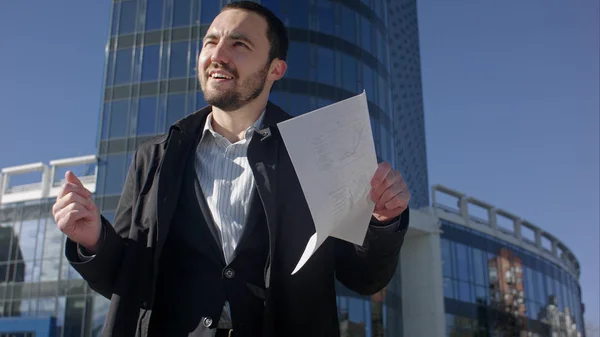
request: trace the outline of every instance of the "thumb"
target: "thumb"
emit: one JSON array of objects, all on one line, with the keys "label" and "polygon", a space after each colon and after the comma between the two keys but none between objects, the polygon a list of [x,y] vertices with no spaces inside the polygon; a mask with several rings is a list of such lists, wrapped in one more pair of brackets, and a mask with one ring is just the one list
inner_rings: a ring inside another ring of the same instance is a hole
[{"label": "thumb", "polygon": [[65,174],[65,178],[67,182],[76,184],[82,186],[84,185],[81,182],[72,171],[67,171]]}]

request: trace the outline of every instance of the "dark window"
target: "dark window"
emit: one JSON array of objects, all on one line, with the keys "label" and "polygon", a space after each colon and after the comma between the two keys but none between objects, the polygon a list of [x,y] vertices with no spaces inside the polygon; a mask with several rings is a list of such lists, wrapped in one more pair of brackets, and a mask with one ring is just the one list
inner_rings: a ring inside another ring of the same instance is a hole
[{"label": "dark window", "polygon": [[111,36],[115,36],[118,35],[118,24],[119,20],[117,19],[119,14],[120,2],[114,2],[112,6],[112,14],[113,16],[111,24]]},{"label": "dark window", "polygon": [[113,75],[113,71],[114,51],[109,51],[108,54],[108,58],[106,66],[106,86],[112,86],[114,77]]},{"label": "dark window", "polygon": [[443,272],[443,276],[446,277],[451,277],[453,276],[452,269],[453,264],[452,255],[452,242],[446,239],[441,239],[442,256]]},{"label": "dark window", "polygon": [[309,7],[310,1],[293,1],[293,8],[292,13],[289,18],[289,26],[292,27],[304,28],[307,29],[308,27],[309,13]]},{"label": "dark window", "polygon": [[201,23],[207,24],[212,22],[212,20],[216,17],[220,10],[219,1],[215,1],[207,0],[209,1],[204,0],[206,1],[201,1],[202,6],[201,11]]},{"label": "dark window", "polygon": [[141,80],[142,82],[149,81],[154,81],[158,80],[160,61],[160,45],[152,45],[144,47],[143,52]]},{"label": "dark window", "polygon": [[109,125],[110,117],[109,119],[110,109],[110,103],[104,103],[102,116],[101,129],[100,134],[101,132],[101,139],[108,139],[109,135]]},{"label": "dark window", "polygon": [[109,134],[111,139],[112,138],[122,137],[126,136],[128,116],[129,100],[125,99],[126,100],[113,101],[111,109],[110,128]]},{"label": "dark window", "polygon": [[363,16],[361,16],[361,47],[369,52],[372,52],[371,26],[371,22]]},{"label": "dark window", "polygon": [[367,96],[370,101],[374,101],[373,98],[376,97],[376,93],[374,89],[373,82],[373,71],[369,65],[363,64],[363,81],[364,89],[366,92]]},{"label": "dark window", "polygon": [[117,194],[121,193],[124,181],[126,168],[125,161],[125,154],[107,155],[106,168],[106,178],[105,185],[104,194]]},{"label": "dark window", "polygon": [[185,106],[186,100],[186,94],[176,94],[168,96],[167,105],[167,116],[166,127],[168,128],[174,123],[180,119],[184,117],[187,111]]},{"label": "dark window", "polygon": [[144,97],[140,99],[139,104],[137,126],[137,135],[148,135],[155,134],[156,122],[157,96],[152,96],[150,97]]},{"label": "dark window", "polygon": [[353,93],[356,91],[357,83],[357,63],[355,58],[347,54],[343,53],[342,56],[343,80],[342,87],[347,90]]},{"label": "dark window", "polygon": [[463,244],[457,243],[455,246],[456,250],[457,274],[458,278],[465,281],[469,280],[470,273],[469,262],[469,248]]},{"label": "dark window", "polygon": [[305,95],[301,94],[287,93],[287,97],[289,105],[289,111],[287,112],[295,116],[309,112],[309,98]]},{"label": "dark window", "polygon": [[162,28],[163,6],[163,0],[147,0],[148,2],[146,16],[146,25],[145,30],[148,31],[153,30],[157,30]]},{"label": "dark window", "polygon": [[137,5],[137,1],[126,1],[121,3],[121,10],[119,24],[119,35],[128,34],[135,32],[136,15]]},{"label": "dark window", "polygon": [[186,26],[190,25],[191,1],[192,0],[174,0],[173,21],[173,27]]},{"label": "dark window", "polygon": [[341,37],[350,42],[355,43],[356,41],[356,13],[347,7],[342,5],[341,8],[342,18],[341,33]]},{"label": "dark window", "polygon": [[290,45],[287,62],[288,66],[286,73],[287,78],[303,79],[307,79],[309,71],[308,67],[309,53],[309,44],[301,42],[296,42],[292,41]]},{"label": "dark window", "polygon": [[116,51],[116,60],[114,80],[115,85],[123,84],[131,82],[132,59],[133,49],[125,49]]},{"label": "dark window", "polygon": [[334,53],[332,49],[322,47],[318,47],[317,52],[318,59],[317,60],[318,64],[317,81],[321,83],[332,85],[336,84],[335,83],[334,74],[335,67],[334,66]]},{"label": "dark window", "polygon": [[332,3],[328,0],[318,1],[317,3],[318,19],[319,31],[323,33],[329,34],[333,34],[334,30],[334,12]]},{"label": "dark window", "polygon": [[170,61],[169,78],[176,78],[187,77],[188,53],[188,41],[182,42],[171,43],[170,56]]}]

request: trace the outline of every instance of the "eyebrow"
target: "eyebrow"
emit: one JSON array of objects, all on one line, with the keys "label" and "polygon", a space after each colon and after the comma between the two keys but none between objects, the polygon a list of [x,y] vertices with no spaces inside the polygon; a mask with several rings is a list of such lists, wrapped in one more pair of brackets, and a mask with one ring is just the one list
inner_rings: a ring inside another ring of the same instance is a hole
[{"label": "eyebrow", "polygon": [[[254,47],[254,45],[249,37],[243,34],[239,33],[232,33],[227,36],[227,37],[232,39],[234,40],[243,41],[247,43],[251,46]],[[206,35],[203,40],[205,41],[209,39],[217,39],[220,37],[219,36],[213,33]]]}]

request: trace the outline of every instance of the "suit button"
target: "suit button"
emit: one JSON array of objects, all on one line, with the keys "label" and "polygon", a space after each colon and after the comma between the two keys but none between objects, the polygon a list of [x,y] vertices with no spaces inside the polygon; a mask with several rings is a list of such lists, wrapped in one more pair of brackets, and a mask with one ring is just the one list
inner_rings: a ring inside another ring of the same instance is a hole
[{"label": "suit button", "polygon": [[235,275],[235,271],[231,268],[226,268],[224,272],[224,276],[229,279],[232,279]]},{"label": "suit button", "polygon": [[203,320],[203,326],[207,328],[208,328],[212,325],[213,321],[211,317],[205,317]]}]

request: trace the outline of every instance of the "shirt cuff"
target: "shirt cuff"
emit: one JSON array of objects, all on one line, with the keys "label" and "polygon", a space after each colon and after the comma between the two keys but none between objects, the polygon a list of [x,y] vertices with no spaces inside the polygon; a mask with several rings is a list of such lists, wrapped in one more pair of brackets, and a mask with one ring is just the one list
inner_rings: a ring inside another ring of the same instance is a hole
[{"label": "shirt cuff", "polygon": [[[79,244],[77,244],[77,252],[78,256],[82,262],[86,262],[91,260],[97,255],[88,253],[85,248]],[[98,248],[100,248],[103,243],[104,243],[106,234],[105,231],[104,223],[102,223],[101,236],[100,244]]]},{"label": "shirt cuff", "polygon": [[370,222],[370,228],[378,231],[395,232],[403,230],[408,227],[409,219],[409,210],[408,208],[398,216],[388,221],[384,222],[378,221],[373,215]]}]

